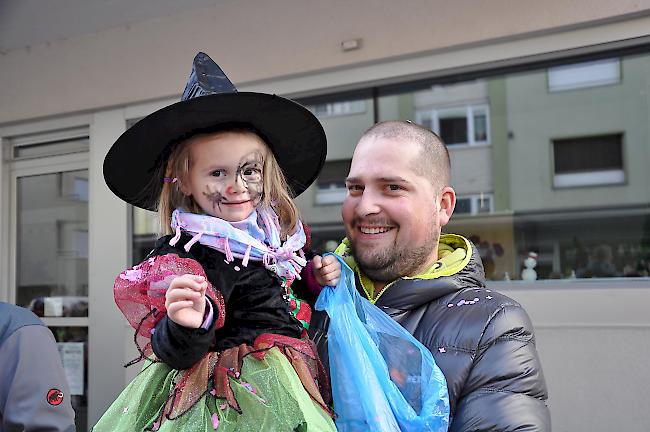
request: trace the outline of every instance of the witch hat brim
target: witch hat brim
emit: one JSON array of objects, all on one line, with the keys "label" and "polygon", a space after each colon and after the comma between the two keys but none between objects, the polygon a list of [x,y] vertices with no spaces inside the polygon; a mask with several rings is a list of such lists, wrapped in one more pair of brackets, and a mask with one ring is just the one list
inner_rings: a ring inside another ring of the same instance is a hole
[{"label": "witch hat brim", "polygon": [[158,198],[163,186],[163,168],[174,145],[196,134],[213,131],[221,125],[232,124],[251,126],[269,146],[286,177],[294,196],[297,196],[313,183],[323,166],[326,155],[326,138],[322,126],[316,117],[304,107],[288,99],[270,94],[247,92],[231,92],[204,95],[187,99],[158,110],[139,121],[121,135],[111,148],[104,161],[104,178],[111,191],[126,202],[147,210],[156,210]]}]

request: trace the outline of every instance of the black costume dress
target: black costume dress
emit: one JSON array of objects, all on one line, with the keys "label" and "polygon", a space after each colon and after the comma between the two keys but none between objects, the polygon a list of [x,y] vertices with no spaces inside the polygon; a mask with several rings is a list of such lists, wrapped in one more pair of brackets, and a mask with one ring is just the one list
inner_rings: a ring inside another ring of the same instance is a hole
[{"label": "black costume dress", "polygon": [[[123,392],[95,426],[94,431],[181,430],[185,431],[274,430],[335,431],[329,408],[329,390],[313,344],[306,336],[310,312],[309,306],[295,297],[292,288],[292,281],[281,278],[258,262],[250,262],[245,267],[239,259],[228,262],[221,252],[196,243],[186,252],[184,247],[193,237],[185,232],[173,247],[169,243],[171,236],[162,237],[144,262],[120,274],[115,283],[115,301],[136,330],[136,344],[147,364],[143,370]],[[183,274],[204,275],[210,283],[206,295],[212,306],[214,324],[208,328],[188,329],[173,322],[164,313],[164,293],[172,279]]]}]

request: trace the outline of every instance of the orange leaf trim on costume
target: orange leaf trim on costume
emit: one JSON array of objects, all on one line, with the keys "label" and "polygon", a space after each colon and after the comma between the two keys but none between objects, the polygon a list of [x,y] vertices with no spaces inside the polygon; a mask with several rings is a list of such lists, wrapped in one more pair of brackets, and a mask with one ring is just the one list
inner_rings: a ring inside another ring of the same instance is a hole
[{"label": "orange leaf trim on costume", "polygon": [[[219,352],[209,352],[190,369],[179,371],[174,387],[158,418],[151,429],[156,430],[167,420],[173,420],[187,413],[207,392],[217,399],[225,400],[230,407],[241,414],[241,408],[235,397],[230,380],[239,380],[244,358],[250,355],[257,360],[262,360],[270,349],[278,348],[287,358],[310,397],[333,418],[334,414],[329,407],[331,403],[331,395],[325,370],[318,358],[316,349],[312,341],[267,333],[257,337],[253,345],[242,344]],[[209,389],[209,383],[214,387]]]}]

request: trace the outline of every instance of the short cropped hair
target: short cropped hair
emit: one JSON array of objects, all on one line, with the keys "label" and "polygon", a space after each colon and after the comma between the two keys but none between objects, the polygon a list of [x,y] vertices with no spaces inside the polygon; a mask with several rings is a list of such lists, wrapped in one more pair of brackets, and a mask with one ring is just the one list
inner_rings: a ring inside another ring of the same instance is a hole
[{"label": "short cropped hair", "polygon": [[451,167],[449,153],[447,147],[441,138],[431,130],[420,125],[407,121],[385,121],[376,124],[367,130],[363,135],[361,139],[370,138],[396,138],[418,143],[420,147],[420,156],[413,162],[413,167],[416,173],[428,179],[436,188],[441,188],[449,185]]}]

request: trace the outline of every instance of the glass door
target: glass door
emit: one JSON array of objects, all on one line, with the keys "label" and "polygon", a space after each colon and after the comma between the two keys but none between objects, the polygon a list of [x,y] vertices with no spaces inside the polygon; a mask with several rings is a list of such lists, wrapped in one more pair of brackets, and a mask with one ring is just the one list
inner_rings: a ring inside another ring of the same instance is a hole
[{"label": "glass door", "polygon": [[87,153],[81,153],[21,158],[20,151],[13,151],[14,160],[9,163],[11,180],[10,266],[11,270],[9,300],[34,312],[50,329],[54,335],[70,387],[71,399],[76,415],[77,431],[87,431],[88,335],[88,201],[89,197]]}]

